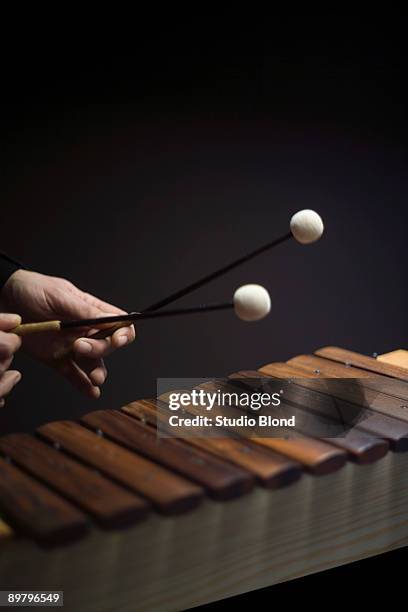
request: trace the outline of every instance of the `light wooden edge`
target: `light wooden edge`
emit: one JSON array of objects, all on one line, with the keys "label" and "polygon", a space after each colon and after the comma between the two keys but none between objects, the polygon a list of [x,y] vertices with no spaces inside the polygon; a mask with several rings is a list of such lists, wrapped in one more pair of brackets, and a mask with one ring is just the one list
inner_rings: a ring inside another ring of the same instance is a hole
[{"label": "light wooden edge", "polygon": [[35,323],[31,323],[23,324],[19,325],[11,330],[11,332],[17,335],[22,336],[30,335],[36,333],[40,333],[54,331],[58,332],[61,328],[61,321],[54,320],[52,321],[47,321]]},{"label": "light wooden edge", "polygon": [[378,356],[377,359],[382,362],[397,366],[403,368],[408,369],[408,350],[402,349],[398,349]]}]

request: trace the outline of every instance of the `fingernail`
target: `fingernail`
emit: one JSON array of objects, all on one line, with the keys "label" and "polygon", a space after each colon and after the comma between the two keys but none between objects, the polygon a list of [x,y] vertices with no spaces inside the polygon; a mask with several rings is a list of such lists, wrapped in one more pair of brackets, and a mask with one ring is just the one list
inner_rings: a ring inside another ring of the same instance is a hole
[{"label": "fingernail", "polygon": [[16,326],[20,324],[21,324],[21,318],[19,315],[11,313],[1,313],[0,318],[6,323],[14,324]]},{"label": "fingernail", "polygon": [[91,391],[90,394],[93,399],[99,399],[99,398],[101,394],[101,392],[99,388],[100,387],[94,386]]},{"label": "fingernail", "polygon": [[88,342],[81,340],[77,343],[79,351],[86,353],[90,353],[92,350],[92,345]]},{"label": "fingernail", "polygon": [[20,372],[16,372],[14,380],[14,384],[16,384],[21,380],[22,376]]},{"label": "fingernail", "polygon": [[125,335],[120,335],[118,339],[118,345],[120,346],[124,346],[128,341],[128,337]]},{"label": "fingernail", "polygon": [[91,377],[90,377],[94,385],[100,386],[100,385],[104,384],[104,383],[106,379],[106,375],[105,373],[101,371],[97,371],[97,372],[92,373]]}]

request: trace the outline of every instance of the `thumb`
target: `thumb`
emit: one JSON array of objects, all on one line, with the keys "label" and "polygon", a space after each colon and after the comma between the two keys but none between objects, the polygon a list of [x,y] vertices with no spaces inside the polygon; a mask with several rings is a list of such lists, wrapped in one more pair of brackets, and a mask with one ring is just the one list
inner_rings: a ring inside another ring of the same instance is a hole
[{"label": "thumb", "polygon": [[10,313],[0,313],[0,330],[4,331],[8,331],[12,329],[21,324],[21,318],[19,315]]}]

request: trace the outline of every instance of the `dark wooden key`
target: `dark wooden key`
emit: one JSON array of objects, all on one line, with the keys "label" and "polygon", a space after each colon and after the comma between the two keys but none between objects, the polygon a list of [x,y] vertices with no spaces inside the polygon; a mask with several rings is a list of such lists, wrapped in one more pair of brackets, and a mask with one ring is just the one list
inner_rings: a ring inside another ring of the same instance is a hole
[{"label": "dark wooden key", "polygon": [[[247,440],[234,438],[221,438],[192,437],[183,440],[188,444],[215,455],[249,471],[256,477],[262,486],[270,488],[276,488],[288,485],[299,479],[302,473],[301,466],[287,458],[274,452],[261,449]],[[144,400],[132,406],[131,415],[155,427],[158,421],[165,418],[156,408],[161,404],[160,400]]]},{"label": "dark wooden key", "polygon": [[199,450],[188,446],[179,440],[168,438],[159,438],[153,429],[131,417],[132,405],[139,402],[134,402],[126,407],[127,414],[112,410],[89,413],[82,418],[81,422],[94,429],[101,430],[106,436],[164,466],[175,471],[202,486],[213,499],[226,500],[237,497],[249,492],[253,488],[255,479],[250,473]]},{"label": "dark wooden key", "polygon": [[187,511],[196,507],[202,498],[204,493],[203,489],[157,464],[118,445],[99,436],[90,430],[72,421],[61,421],[47,424],[40,427],[37,431],[51,442],[59,444],[62,448],[111,478],[149,499],[159,511],[165,514],[175,514]]},{"label": "dark wooden key", "polygon": [[343,467],[347,459],[347,453],[340,449],[330,444],[319,440],[306,437],[297,432],[292,432],[290,439],[278,438],[252,438],[253,442],[286,456],[295,461],[301,463],[306,470],[316,475],[325,475],[336,471]]},{"label": "dark wooden key", "polygon": [[[395,403],[395,398],[386,396],[382,401],[382,410],[376,407],[381,401],[380,393],[372,400],[372,409],[365,411],[365,418],[354,427],[357,429],[386,440],[394,452],[406,452],[408,448],[408,423],[390,415],[390,410],[387,415],[387,405]],[[278,364],[269,364],[261,368],[259,372],[263,375],[275,376],[279,378],[283,377],[283,373],[297,385],[324,394],[328,393],[324,387],[324,372],[319,370],[319,375],[312,370],[308,371],[305,369],[296,367],[292,364],[283,364],[283,368]],[[352,390],[353,380],[349,386],[344,380],[339,384],[335,384],[335,380],[330,383],[330,395],[346,401],[341,404],[343,418],[347,418],[349,413],[349,419],[353,419],[353,412],[349,410],[351,404],[361,402],[361,396],[356,392]],[[364,397],[369,400],[369,390],[364,388]],[[310,406],[318,408],[319,403],[310,402]]]},{"label": "dark wooden key", "polygon": [[0,438],[0,451],[11,458],[16,464],[35,477],[45,483],[89,514],[103,527],[108,528],[125,526],[133,523],[146,515],[148,508],[147,502],[141,498],[125,490],[101,476],[99,473],[78,463],[64,454],[28,434],[12,434]]},{"label": "dark wooden key", "polygon": [[373,436],[358,429],[352,428],[343,435],[337,438],[333,437],[323,438],[322,439],[348,452],[350,460],[359,464],[370,464],[380,459],[386,455],[390,446],[387,440],[383,438]]},{"label": "dark wooden key", "polygon": [[[408,423],[408,401],[399,397],[401,391],[400,386],[408,384],[397,380],[374,374],[375,378],[360,378],[356,376],[341,376],[343,370],[354,370],[354,368],[345,368],[345,366],[325,359],[320,359],[321,363],[319,368],[314,368],[312,377],[322,379],[329,377],[334,379],[338,378],[344,378],[344,382],[338,384],[333,380],[331,384],[331,394],[342,399],[356,403],[358,402],[362,395],[373,411],[381,413],[388,416],[396,418]],[[303,374],[304,378],[311,370],[306,369],[307,360],[301,359]],[[296,360],[292,360],[286,365],[294,367],[299,367]],[[353,379],[349,385],[345,384],[346,379]],[[337,375],[333,377],[333,371],[337,369]],[[330,364],[327,369],[325,364]],[[267,366],[261,369],[264,371]]]},{"label": "dark wooden key", "polygon": [[[306,377],[312,377],[315,375],[308,375],[306,370],[302,370],[298,367],[293,366],[289,360],[287,363],[281,362],[274,362],[271,364],[266,364],[257,370],[264,375],[268,375],[267,369],[271,365],[273,366],[276,372],[279,372],[279,377],[283,379],[290,379],[296,377],[301,377],[302,375]],[[317,373],[315,377],[318,377]]]},{"label": "dark wooden key", "polygon": [[313,370],[315,377],[348,378],[353,378],[364,379],[363,384],[365,388],[372,389],[404,400],[402,404],[408,405],[408,383],[387,377],[341,363],[313,355],[299,355],[289,360],[287,364],[302,368],[309,372]]},{"label": "dark wooden key", "polygon": [[[314,391],[296,384],[296,380],[289,385],[282,380],[280,370],[274,372],[272,363],[268,368],[268,378],[284,386],[284,393],[281,404],[289,414],[293,414],[296,419],[296,428],[303,433],[327,442],[346,451],[352,461],[361,464],[371,463],[381,458],[387,453],[389,446],[388,442],[383,438],[370,435],[368,433],[354,427],[348,430],[342,423],[353,423],[357,413],[361,413],[363,409],[354,405],[336,399],[334,406],[332,397]],[[242,376],[240,384],[245,384],[246,376],[251,388],[257,389],[257,378],[263,379],[266,375],[262,372],[238,372],[237,376]],[[333,431],[333,435],[323,433]],[[337,411],[341,409],[341,417]]]},{"label": "dark wooden key", "polygon": [[[250,437],[251,443],[265,447],[287,457],[296,462],[300,463],[305,469],[317,475],[327,474],[336,471],[345,465],[347,458],[347,453],[342,450],[324,442],[304,436],[301,432],[291,430],[287,432],[290,439],[280,438],[266,438]],[[243,436],[243,428],[238,428],[237,433]],[[217,411],[216,404],[212,410],[215,415]],[[225,406],[223,412],[225,412]]]},{"label": "dark wooden key", "polygon": [[[325,369],[325,376],[334,378],[338,377],[343,378],[371,378],[371,377],[383,379],[384,377],[380,375],[373,374],[365,370],[336,362],[313,355],[301,354],[290,359],[285,363],[289,366],[294,366],[297,368],[304,368],[307,372],[312,370],[316,377],[322,376],[323,372],[321,368],[323,366]],[[408,383],[402,383],[405,385]]]},{"label": "dark wooden key", "polygon": [[405,381],[408,381],[408,370],[395,365],[379,361],[374,358],[336,347],[327,346],[317,350],[315,354],[322,357],[345,364],[347,364],[372,372]]},{"label": "dark wooden key", "polygon": [[[336,471],[345,465],[347,458],[347,454],[342,448],[337,448],[333,445],[306,435],[303,432],[293,428],[282,428],[282,437],[275,437],[271,438],[261,437],[250,437],[252,442],[275,451],[288,457],[302,464],[304,468],[316,475],[323,475]],[[201,386],[208,390],[219,387],[219,380],[214,383],[206,383]],[[234,382],[234,377],[232,374],[230,382]],[[240,433],[242,428],[237,431]]]},{"label": "dark wooden key", "polygon": [[85,535],[88,529],[88,521],[85,515],[63,499],[4,459],[0,457],[0,509],[9,523],[18,533],[36,539],[40,544],[49,545],[56,545],[77,539]]}]

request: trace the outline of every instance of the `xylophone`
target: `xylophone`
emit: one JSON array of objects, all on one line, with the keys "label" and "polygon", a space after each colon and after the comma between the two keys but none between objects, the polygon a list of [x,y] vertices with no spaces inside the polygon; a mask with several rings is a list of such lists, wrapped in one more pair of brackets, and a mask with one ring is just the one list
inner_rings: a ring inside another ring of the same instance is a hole
[{"label": "xylophone", "polygon": [[[408,541],[408,368],[404,350],[376,358],[333,347],[325,347],[310,355],[300,355],[284,363],[271,363],[255,371],[239,372],[241,378],[260,375],[277,378],[296,378],[305,389],[305,409],[312,410],[320,405],[312,381],[322,378],[360,378],[366,397],[373,397],[372,412],[359,431],[332,441],[302,436],[298,438],[227,438],[157,439],[158,399],[135,401],[119,410],[93,411],[78,421],[51,422],[38,428],[35,434],[12,434],[0,438],[0,529],[0,589],[64,590],[66,610],[178,610],[287,580],[406,545]],[[359,400],[346,386],[339,386],[336,400],[352,406]]]}]

